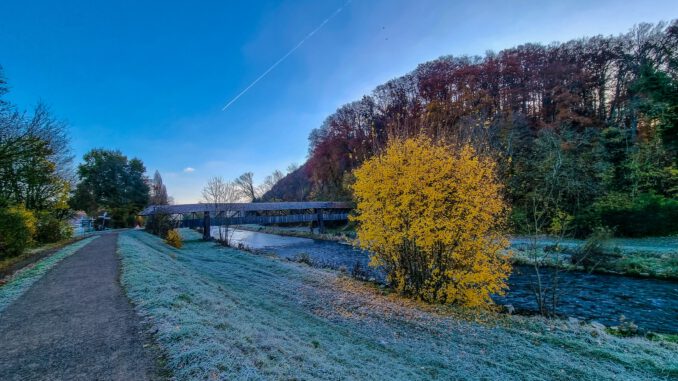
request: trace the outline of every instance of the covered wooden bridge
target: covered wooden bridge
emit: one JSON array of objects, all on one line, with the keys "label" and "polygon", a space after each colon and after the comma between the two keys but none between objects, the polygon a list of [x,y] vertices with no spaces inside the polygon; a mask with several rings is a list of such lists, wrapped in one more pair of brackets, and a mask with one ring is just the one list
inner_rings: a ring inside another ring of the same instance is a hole
[{"label": "covered wooden bridge", "polygon": [[324,221],[346,221],[353,204],[348,202],[334,202],[317,201],[313,202],[273,202],[251,203],[194,204],[174,205],[152,205],[141,211],[139,215],[149,217],[159,214],[175,216],[178,226],[183,227],[196,228],[201,227],[203,231],[203,238],[210,239],[210,226],[225,226],[247,224],[268,224],[317,222],[320,232],[324,232]]}]

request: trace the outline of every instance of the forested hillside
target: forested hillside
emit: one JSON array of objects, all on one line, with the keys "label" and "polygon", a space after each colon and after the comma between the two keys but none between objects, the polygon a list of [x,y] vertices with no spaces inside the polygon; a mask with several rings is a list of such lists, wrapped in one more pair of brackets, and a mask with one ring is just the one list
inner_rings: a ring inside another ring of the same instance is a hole
[{"label": "forested hillside", "polygon": [[500,178],[505,185],[505,196],[511,205],[513,229],[519,232],[528,218],[538,217],[545,228],[566,221],[571,228],[568,234],[585,235],[598,226],[606,226],[619,235],[651,235],[675,233],[678,225],[678,168],[676,162],[678,145],[678,20],[667,24],[640,24],[626,34],[607,37],[600,36],[547,45],[527,44],[479,57],[443,57],[420,65],[412,72],[381,85],[360,100],[342,106],[310,135],[309,157],[306,164],[279,183],[266,195],[265,199],[350,199],[351,171],[368,158],[380,152],[389,140],[415,136],[422,133],[436,140],[443,140],[455,147],[470,143],[479,153],[492,156],[498,163]]}]

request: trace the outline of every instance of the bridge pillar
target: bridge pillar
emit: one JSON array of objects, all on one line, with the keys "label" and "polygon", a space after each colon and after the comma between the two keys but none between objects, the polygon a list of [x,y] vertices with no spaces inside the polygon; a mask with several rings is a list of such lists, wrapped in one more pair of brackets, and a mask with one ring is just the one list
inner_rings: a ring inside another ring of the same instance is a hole
[{"label": "bridge pillar", "polygon": [[325,233],[325,230],[323,218],[323,210],[321,209],[317,209],[317,221],[318,225],[319,233]]},{"label": "bridge pillar", "polygon": [[203,226],[203,240],[207,240],[205,241],[211,240],[211,233],[210,214],[207,210],[205,213],[204,211]]}]

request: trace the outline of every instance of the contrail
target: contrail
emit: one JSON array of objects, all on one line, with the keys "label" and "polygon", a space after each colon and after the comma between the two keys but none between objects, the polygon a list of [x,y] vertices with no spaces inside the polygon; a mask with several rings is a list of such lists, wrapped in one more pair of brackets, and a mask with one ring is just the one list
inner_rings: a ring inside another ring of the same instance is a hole
[{"label": "contrail", "polygon": [[352,0],[348,0],[340,7],[336,10],[328,17],[317,27],[313,30],[307,35],[297,44],[289,51],[265,71],[242,91],[223,107],[221,111],[224,111],[232,104],[236,101],[257,83],[295,51],[305,43],[309,39],[329,22],[333,18],[343,10]]}]

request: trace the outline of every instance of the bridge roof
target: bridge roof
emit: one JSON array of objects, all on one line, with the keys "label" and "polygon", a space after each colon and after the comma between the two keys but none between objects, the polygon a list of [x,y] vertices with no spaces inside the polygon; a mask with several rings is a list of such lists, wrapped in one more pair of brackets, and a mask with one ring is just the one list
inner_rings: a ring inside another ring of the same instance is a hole
[{"label": "bridge roof", "polygon": [[354,207],[353,203],[347,202],[338,202],[314,201],[312,202],[272,202],[250,203],[232,203],[212,204],[204,203],[176,205],[153,205],[149,206],[140,212],[139,215],[144,216],[152,215],[157,213],[178,214],[182,214],[204,212],[216,213],[226,211],[268,211],[291,210],[316,209],[351,209]]}]

